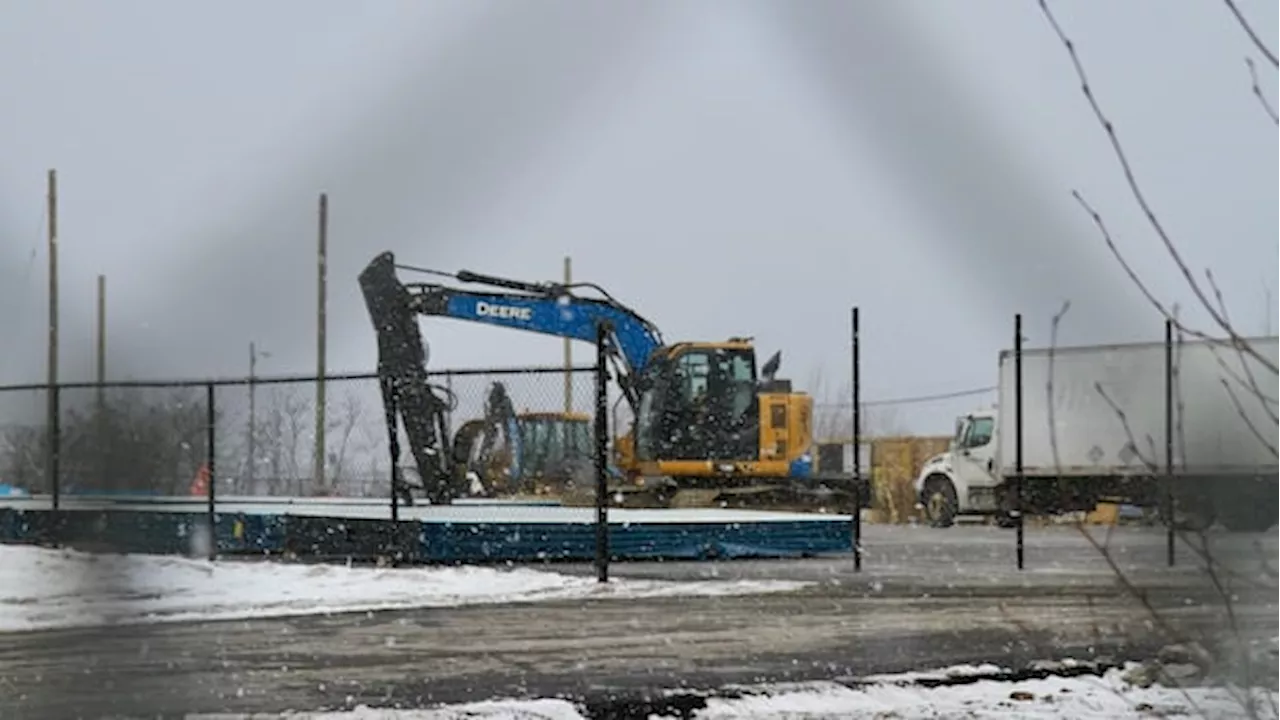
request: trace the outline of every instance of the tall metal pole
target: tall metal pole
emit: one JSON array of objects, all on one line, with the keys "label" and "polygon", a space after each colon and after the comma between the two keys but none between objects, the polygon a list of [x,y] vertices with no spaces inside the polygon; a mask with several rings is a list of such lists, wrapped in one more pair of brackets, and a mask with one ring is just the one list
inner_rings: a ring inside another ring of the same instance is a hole
[{"label": "tall metal pole", "polygon": [[249,376],[248,381],[249,399],[247,437],[248,459],[247,477],[248,481],[248,492],[251,494],[256,492],[256,467],[257,463],[256,442],[256,369],[257,352],[255,343],[251,341],[249,345]]},{"label": "tall metal pole", "polygon": [[862,481],[860,424],[861,420],[860,405],[860,346],[859,309],[856,305],[851,311],[852,401],[852,469],[854,482],[853,535],[854,568],[857,573],[862,570],[862,527],[861,518],[864,501],[864,490]]},{"label": "tall metal pole", "polygon": [[317,261],[317,364],[315,423],[315,442],[313,462],[313,487],[318,491],[325,489],[326,419],[326,380],[327,364],[326,360],[327,304],[327,239],[328,211],[327,194],[321,193],[319,197],[318,218]]},{"label": "tall metal pole", "polygon": [[1024,460],[1023,455],[1024,443],[1022,350],[1022,314],[1015,314],[1014,362],[1015,366],[1015,419],[1015,464],[1016,556],[1017,568],[1021,571],[1024,567],[1024,514],[1023,510]]},{"label": "tall metal pole", "polygon": [[1175,533],[1174,452],[1174,392],[1173,321],[1166,317],[1165,326],[1165,463],[1166,472],[1165,499],[1166,543],[1167,565],[1172,568],[1175,564]]},{"label": "tall metal pole", "polygon": [[59,428],[58,367],[59,363],[58,346],[58,287],[57,178],[55,169],[49,169],[47,180],[48,274],[48,350],[47,371],[48,375],[47,410],[47,426],[49,434],[47,468],[52,498],[52,509],[56,512],[60,505]]}]

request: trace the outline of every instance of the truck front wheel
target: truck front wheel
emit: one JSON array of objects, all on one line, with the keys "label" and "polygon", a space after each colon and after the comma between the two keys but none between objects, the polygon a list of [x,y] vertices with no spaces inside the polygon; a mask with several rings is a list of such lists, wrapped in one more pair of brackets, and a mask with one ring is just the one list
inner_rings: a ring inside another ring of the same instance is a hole
[{"label": "truck front wheel", "polygon": [[958,508],[957,495],[954,487],[950,480],[944,476],[936,475],[928,478],[924,485],[923,502],[925,515],[931,526],[937,528],[947,528],[953,525]]}]

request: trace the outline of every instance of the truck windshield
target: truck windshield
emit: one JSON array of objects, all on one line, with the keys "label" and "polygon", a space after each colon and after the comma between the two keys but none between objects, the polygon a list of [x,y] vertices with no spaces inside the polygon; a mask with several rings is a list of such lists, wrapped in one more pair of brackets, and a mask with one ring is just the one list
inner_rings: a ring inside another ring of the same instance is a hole
[{"label": "truck windshield", "polygon": [[960,447],[965,448],[975,448],[985,446],[991,441],[994,427],[994,419],[989,417],[972,418],[968,423]]}]

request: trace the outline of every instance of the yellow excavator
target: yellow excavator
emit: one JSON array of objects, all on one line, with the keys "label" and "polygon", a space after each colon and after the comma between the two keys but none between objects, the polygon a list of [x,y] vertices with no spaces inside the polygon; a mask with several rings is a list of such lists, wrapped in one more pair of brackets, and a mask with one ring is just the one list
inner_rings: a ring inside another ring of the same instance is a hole
[{"label": "yellow excavator", "polygon": [[[358,280],[378,339],[378,369],[389,422],[402,421],[422,484],[402,489],[408,503],[416,489],[431,503],[446,503],[471,492],[457,471],[445,421],[449,402],[428,380],[426,349],[417,323],[420,316],[450,318],[596,343],[598,327],[605,327],[605,351],[623,398],[635,417],[623,436],[614,440],[613,464],[620,476],[608,491],[624,505],[654,507],[830,506],[844,504],[849,485],[839,478],[819,478],[813,474],[812,397],[792,390],[790,381],[777,378],[780,352],[759,368],[751,338],[734,337],[726,341],[665,343],[654,325],[592,283],[532,283],[464,271],[450,273],[397,264],[391,252],[378,255],[361,273]],[[487,288],[479,292],[433,283],[401,283],[396,270],[428,273]],[[593,290],[598,298],[579,295],[583,288]]]}]

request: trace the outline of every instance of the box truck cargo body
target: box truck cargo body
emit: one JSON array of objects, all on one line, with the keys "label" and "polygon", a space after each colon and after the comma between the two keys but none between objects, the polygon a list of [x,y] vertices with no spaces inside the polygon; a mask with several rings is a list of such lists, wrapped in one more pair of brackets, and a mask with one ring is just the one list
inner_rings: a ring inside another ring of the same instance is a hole
[{"label": "box truck cargo body", "polygon": [[[1168,489],[1173,492],[1176,508],[1193,512],[1201,525],[1220,519],[1231,529],[1260,530],[1275,522],[1277,511],[1277,337],[1247,338],[1248,352],[1220,342],[1198,340],[1176,343],[1172,348],[1173,385],[1167,380],[1165,343],[1154,343],[1024,350],[1021,355],[1022,507],[1026,512],[1051,514],[1092,509],[1103,500],[1160,508]],[[1014,352],[1000,353],[997,407],[960,417],[950,450],[929,460],[916,481],[921,504],[935,525],[949,525],[956,514],[992,513],[1005,518],[1016,506],[1018,377]],[[1173,437],[1173,465],[1168,467],[1166,441]]]}]

